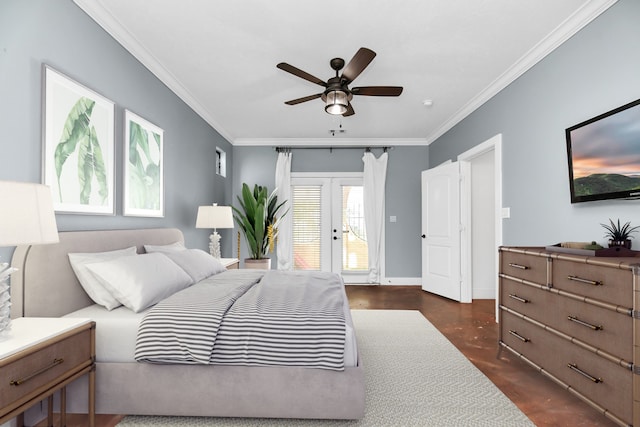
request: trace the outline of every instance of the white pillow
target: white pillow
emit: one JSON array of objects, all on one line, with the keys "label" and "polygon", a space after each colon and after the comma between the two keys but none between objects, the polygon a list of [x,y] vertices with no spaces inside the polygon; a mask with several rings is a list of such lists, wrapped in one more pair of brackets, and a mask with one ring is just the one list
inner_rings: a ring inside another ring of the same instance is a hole
[{"label": "white pillow", "polygon": [[173,261],[192,277],[194,283],[226,270],[220,261],[201,249],[188,249],[183,251],[168,253],[164,254]]},{"label": "white pillow", "polygon": [[148,253],[160,252],[161,253],[170,253],[182,251],[187,249],[182,242],[175,242],[174,243],[165,245],[144,245],[145,251]]},{"label": "white pillow", "polygon": [[133,257],[123,257],[113,260],[89,264],[86,267],[99,279],[105,288],[109,290],[115,298],[132,311],[138,312],[191,285],[194,281],[184,270],[162,253],[141,254]]},{"label": "white pillow", "polygon": [[105,307],[110,311],[122,304],[114,297],[110,293],[94,275],[86,268],[87,264],[92,263],[111,260],[126,256],[132,256],[136,255],[136,247],[134,246],[124,249],[105,252],[87,253],[70,253],[68,254],[71,265],[78,279],[85,291],[94,302]]}]

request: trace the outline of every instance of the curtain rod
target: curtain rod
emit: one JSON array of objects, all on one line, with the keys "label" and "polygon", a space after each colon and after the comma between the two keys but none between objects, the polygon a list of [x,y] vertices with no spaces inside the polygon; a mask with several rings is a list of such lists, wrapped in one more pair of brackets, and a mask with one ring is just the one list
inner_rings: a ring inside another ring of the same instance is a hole
[{"label": "curtain rod", "polygon": [[278,146],[273,149],[278,152],[290,152],[294,149],[327,149],[331,152],[335,149],[363,149],[368,152],[374,149],[381,149],[385,152],[395,149],[393,146],[292,146]]}]

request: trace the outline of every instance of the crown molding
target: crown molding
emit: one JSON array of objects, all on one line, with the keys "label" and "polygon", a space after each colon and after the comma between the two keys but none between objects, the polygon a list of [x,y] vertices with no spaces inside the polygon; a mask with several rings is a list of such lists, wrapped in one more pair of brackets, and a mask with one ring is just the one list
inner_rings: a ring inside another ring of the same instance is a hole
[{"label": "crown molding", "polygon": [[233,143],[234,146],[267,146],[272,147],[276,146],[293,147],[313,146],[314,147],[337,147],[341,146],[358,147],[385,146],[423,146],[427,145],[425,139],[421,138],[335,138],[330,138],[237,138]]},{"label": "crown molding", "polygon": [[476,96],[431,134],[425,138],[428,146],[465,118],[539,62],[549,54],[618,1],[619,0],[592,0],[585,4],[578,10],[559,25],[545,38],[526,53],[512,66]]}]

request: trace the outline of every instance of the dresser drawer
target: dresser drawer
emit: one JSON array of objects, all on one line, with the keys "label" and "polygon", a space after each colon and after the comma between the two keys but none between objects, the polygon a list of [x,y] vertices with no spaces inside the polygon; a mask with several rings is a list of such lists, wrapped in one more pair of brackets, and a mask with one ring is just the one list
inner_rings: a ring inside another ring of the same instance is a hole
[{"label": "dresser drawer", "polygon": [[39,346],[17,354],[6,359],[1,367],[3,381],[0,385],[0,407],[18,406],[30,399],[32,395],[41,393],[53,386],[76,371],[79,371],[92,364],[91,351],[91,329],[86,329],[61,340],[53,340],[48,345],[46,342]]},{"label": "dresser drawer", "polygon": [[617,305],[628,307],[633,307],[632,289],[633,277],[631,270],[611,268],[564,260],[555,259],[552,263],[552,287]]},{"label": "dresser drawer", "polygon": [[[505,343],[548,372],[590,399],[596,402],[630,424],[632,420],[632,400],[628,397],[632,395],[632,372],[575,345],[507,312],[503,312],[502,321],[503,334],[502,338]],[[574,365],[575,370],[568,367]]]},{"label": "dresser drawer", "polygon": [[503,251],[501,251],[501,273],[522,279],[545,285],[547,284],[547,258],[539,256]]},{"label": "dresser drawer", "polygon": [[501,279],[501,304],[575,338],[629,362],[633,362],[633,351],[632,332],[633,322],[630,316],[579,301],[544,290],[521,284],[505,279]]}]

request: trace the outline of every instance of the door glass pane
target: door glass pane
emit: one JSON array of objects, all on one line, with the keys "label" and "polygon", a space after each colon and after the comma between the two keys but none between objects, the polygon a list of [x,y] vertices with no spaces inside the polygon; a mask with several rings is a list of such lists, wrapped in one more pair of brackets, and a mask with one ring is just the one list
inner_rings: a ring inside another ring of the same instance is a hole
[{"label": "door glass pane", "polygon": [[292,186],[293,236],[293,266],[294,270],[320,270],[321,266],[321,202],[321,186]]},{"label": "door glass pane", "polygon": [[342,271],[360,271],[368,269],[368,251],[364,218],[363,193],[363,186],[342,186]]}]

